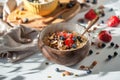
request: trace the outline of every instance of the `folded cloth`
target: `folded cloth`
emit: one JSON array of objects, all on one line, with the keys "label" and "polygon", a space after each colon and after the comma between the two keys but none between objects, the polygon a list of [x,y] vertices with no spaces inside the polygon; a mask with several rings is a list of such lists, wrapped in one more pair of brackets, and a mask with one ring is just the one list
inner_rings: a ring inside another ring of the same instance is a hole
[{"label": "folded cloth", "polygon": [[26,57],[36,53],[39,51],[37,47],[38,35],[38,31],[37,31],[33,29],[22,26],[23,25],[13,26],[10,25],[6,22],[5,22],[7,15],[15,9],[20,2],[19,0],[6,0],[6,2],[5,2],[3,7],[3,3],[0,3],[0,14],[4,14],[0,16],[0,18],[4,18],[2,19],[4,20],[0,19],[0,59],[3,59],[4,58],[11,62],[15,62],[20,60]]},{"label": "folded cloth", "polygon": [[1,21],[0,22],[0,28],[4,28],[5,29],[0,29],[0,30],[4,30],[2,31],[0,31],[0,58],[5,58],[9,60],[10,62],[14,62],[24,58],[33,54],[34,54],[39,51],[37,47],[38,36],[36,35],[38,35],[38,31],[37,31],[33,29],[28,28],[21,25],[14,27],[10,28],[10,26],[5,23]]}]

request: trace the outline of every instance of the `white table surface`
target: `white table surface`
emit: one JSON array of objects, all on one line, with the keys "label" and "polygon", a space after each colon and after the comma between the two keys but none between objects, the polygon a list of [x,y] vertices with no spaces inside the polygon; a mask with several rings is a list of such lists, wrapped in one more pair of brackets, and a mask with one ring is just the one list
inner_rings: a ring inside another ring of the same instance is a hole
[{"label": "white table surface", "polygon": [[[96,49],[96,48],[92,46],[91,48],[94,52],[93,54],[87,57],[81,62],[76,65],[71,67],[67,67],[62,65],[54,64],[50,62],[50,63],[47,67],[45,64],[45,62],[49,62],[43,57],[41,53],[38,53],[26,59],[25,60],[15,64],[9,63],[4,60],[0,60],[0,80],[120,80],[120,47],[119,49],[110,48],[109,50],[106,46],[106,48],[102,49]],[[101,20],[106,20],[112,15],[119,15],[120,17],[120,0],[99,0],[102,4],[103,2],[105,6],[106,7],[105,10],[107,12],[105,17],[101,18],[102,19],[98,21],[99,24]],[[105,27],[105,25],[102,25],[98,27],[100,31],[102,29],[112,30],[112,35],[113,37],[112,41],[120,45],[120,25],[116,28]],[[92,74],[86,75],[86,71],[80,70],[78,70],[78,69],[80,65],[84,65],[89,66],[95,59],[98,63],[92,70]],[[72,72],[76,74],[79,74],[79,77],[75,77],[74,75],[71,76],[67,76],[63,77],[62,74],[55,71],[55,67],[56,69],[57,67],[61,69],[67,70]],[[114,51],[117,51],[119,54],[119,55],[110,61],[109,62],[105,62],[105,60],[110,53],[112,55]],[[85,12],[77,14],[72,20],[68,21],[70,22],[77,23],[77,19],[80,18],[82,18]],[[108,10],[113,7],[114,11],[110,12]],[[101,53],[98,55],[94,54],[98,51]],[[48,78],[48,76],[50,76],[53,78]],[[110,44],[108,42],[107,46]],[[97,32],[95,35],[96,36]],[[106,1],[104,2],[102,1]],[[0,0],[1,1],[3,0]]]}]

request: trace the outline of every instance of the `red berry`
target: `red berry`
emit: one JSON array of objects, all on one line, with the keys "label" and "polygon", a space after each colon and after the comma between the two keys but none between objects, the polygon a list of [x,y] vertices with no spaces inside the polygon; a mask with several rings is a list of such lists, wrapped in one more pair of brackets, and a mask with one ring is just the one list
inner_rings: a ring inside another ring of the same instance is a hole
[{"label": "red berry", "polygon": [[100,32],[98,36],[99,39],[104,42],[110,42],[112,39],[112,37],[108,31],[104,30]]},{"label": "red berry", "polygon": [[69,47],[71,47],[74,42],[72,39],[68,38],[65,40],[65,45]]},{"label": "red berry", "polygon": [[116,16],[111,16],[108,20],[107,25],[111,27],[117,27],[120,21],[118,17]]},{"label": "red berry", "polygon": [[67,33],[67,38],[73,39],[71,38],[73,38],[73,34],[71,33]]},{"label": "red berry", "polygon": [[85,18],[89,20],[93,20],[97,15],[95,11],[92,9],[91,9],[85,14]]}]

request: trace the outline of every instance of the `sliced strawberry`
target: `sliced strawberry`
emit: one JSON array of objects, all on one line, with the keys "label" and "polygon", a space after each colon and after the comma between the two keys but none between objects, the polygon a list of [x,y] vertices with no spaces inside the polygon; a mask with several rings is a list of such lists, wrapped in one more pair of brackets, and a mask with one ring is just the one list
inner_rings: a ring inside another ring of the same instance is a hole
[{"label": "sliced strawberry", "polygon": [[98,37],[101,41],[106,42],[106,43],[111,41],[112,40],[112,36],[111,35],[108,31],[104,30],[102,31],[98,34]]},{"label": "sliced strawberry", "polygon": [[65,45],[69,47],[71,47],[74,42],[72,39],[68,38],[65,40]]},{"label": "sliced strawberry", "polygon": [[120,22],[119,18],[116,16],[111,16],[108,20],[107,25],[111,27],[117,27]]},{"label": "sliced strawberry", "polygon": [[91,9],[85,14],[85,18],[89,20],[93,20],[97,15],[95,11],[93,10],[95,9]]}]

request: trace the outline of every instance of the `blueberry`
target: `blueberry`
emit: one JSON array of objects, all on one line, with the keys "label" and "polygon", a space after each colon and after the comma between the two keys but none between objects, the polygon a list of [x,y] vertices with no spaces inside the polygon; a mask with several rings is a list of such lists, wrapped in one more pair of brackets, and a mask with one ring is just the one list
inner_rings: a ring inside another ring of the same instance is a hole
[{"label": "blueberry", "polygon": [[91,74],[93,72],[91,70],[87,70],[87,74]]},{"label": "blueberry", "polygon": [[29,21],[28,18],[24,18],[23,21],[23,23],[27,23]]},{"label": "blueberry", "polygon": [[109,60],[113,58],[112,57],[111,55],[108,55],[108,58]]},{"label": "blueberry", "polygon": [[104,22],[105,21],[101,20],[101,23],[104,24]]},{"label": "blueberry", "polygon": [[118,55],[118,53],[116,52],[114,52],[114,57]]},{"label": "blueberry", "polygon": [[59,68],[56,68],[55,70],[56,72],[60,72]]},{"label": "blueberry", "polygon": [[83,23],[85,22],[84,19],[79,19],[78,22]]},{"label": "blueberry", "polygon": [[105,15],[105,13],[101,13],[101,17],[104,17]]},{"label": "blueberry", "polygon": [[72,40],[75,41],[76,41],[76,37],[73,37]]},{"label": "blueberry", "polygon": [[75,1],[71,1],[66,5],[67,8],[71,8],[77,3]]},{"label": "blueberry", "polygon": [[113,11],[113,8],[112,8],[108,10],[111,11],[109,12]]},{"label": "blueberry", "polygon": [[65,40],[65,37],[64,36],[60,36],[60,40]]},{"label": "blueberry", "polygon": [[69,3],[69,4],[66,5],[67,8],[72,8],[73,6],[73,5]]},{"label": "blueberry", "polygon": [[102,43],[101,47],[103,48],[107,45],[105,43]]},{"label": "blueberry", "polygon": [[84,42],[82,41],[80,36],[77,36],[77,38],[80,42]]},{"label": "blueberry", "polygon": [[97,0],[93,0],[92,4],[97,4]]},{"label": "blueberry", "polygon": [[86,0],[87,3],[91,2],[89,1],[91,0]]},{"label": "blueberry", "polygon": [[110,46],[113,47],[114,45],[113,41],[112,43],[111,41]]},{"label": "blueberry", "polygon": [[77,46],[78,45],[74,44],[73,43],[72,48],[76,48]]},{"label": "blueberry", "polygon": [[90,55],[94,52],[92,50],[89,50],[89,55]]}]

